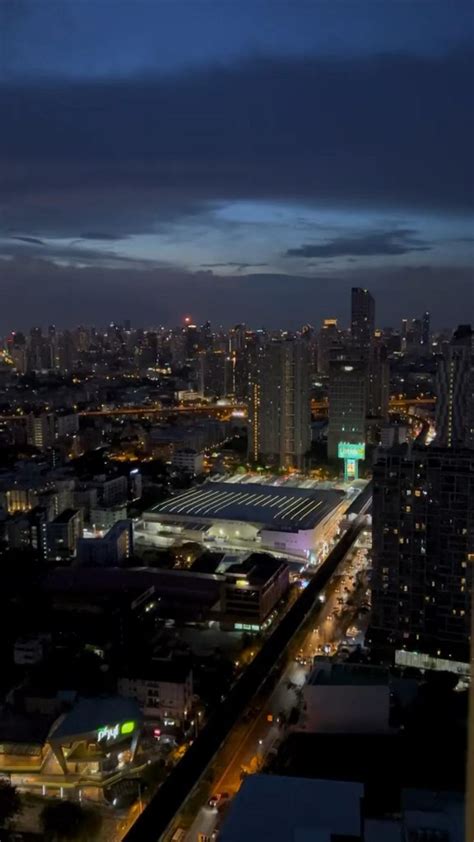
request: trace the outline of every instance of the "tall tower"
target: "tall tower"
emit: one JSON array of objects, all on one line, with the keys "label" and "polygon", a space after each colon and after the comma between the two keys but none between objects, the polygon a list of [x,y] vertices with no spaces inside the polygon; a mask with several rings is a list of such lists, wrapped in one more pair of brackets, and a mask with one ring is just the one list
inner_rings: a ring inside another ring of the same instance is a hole
[{"label": "tall tower", "polygon": [[474,373],[473,332],[470,325],[460,325],[455,331],[446,355],[439,365],[437,375],[437,391],[436,424],[437,433],[436,444],[443,447],[474,447]]},{"label": "tall tower", "polygon": [[368,354],[373,342],[375,326],[375,302],[370,292],[366,289],[353,287],[351,295],[351,332],[353,343],[364,355]]},{"label": "tall tower", "polygon": [[428,353],[430,349],[431,332],[430,325],[430,314],[427,310],[423,315],[422,320],[422,343],[426,352]]},{"label": "tall tower", "polygon": [[310,413],[310,370],[307,343],[299,339],[287,339],[270,342],[261,351],[255,366],[251,387],[249,421],[249,456],[253,459],[284,468],[304,468],[311,442]]},{"label": "tall tower", "polygon": [[365,444],[366,436],[367,390],[367,363],[362,360],[352,362],[346,361],[334,361],[330,362],[329,383],[329,416],[328,439],[328,457],[333,458],[338,458],[339,443]]}]

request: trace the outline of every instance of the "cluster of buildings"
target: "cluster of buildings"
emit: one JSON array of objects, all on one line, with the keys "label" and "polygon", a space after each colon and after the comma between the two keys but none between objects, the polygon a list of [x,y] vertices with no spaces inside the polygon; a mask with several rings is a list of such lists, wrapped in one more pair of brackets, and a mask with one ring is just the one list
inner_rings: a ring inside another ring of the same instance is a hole
[{"label": "cluster of buildings", "polygon": [[127,504],[141,497],[141,476],[137,469],[120,473],[115,469],[106,474],[85,477],[79,475],[70,467],[51,467],[47,461],[39,460],[35,462],[20,461],[11,469],[0,472],[0,498],[1,526],[6,548],[11,551],[29,551],[40,561],[53,561],[68,564],[74,561],[80,563],[97,553],[96,563],[104,563],[104,557],[108,558],[107,563],[122,563],[132,556],[132,536],[131,523],[127,518]]}]

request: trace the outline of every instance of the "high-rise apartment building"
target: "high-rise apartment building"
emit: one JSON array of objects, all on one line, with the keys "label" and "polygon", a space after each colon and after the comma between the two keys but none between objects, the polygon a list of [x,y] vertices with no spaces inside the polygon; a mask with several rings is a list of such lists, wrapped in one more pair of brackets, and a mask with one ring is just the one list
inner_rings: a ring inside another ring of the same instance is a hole
[{"label": "high-rise apartment building", "polygon": [[406,445],[386,451],[381,450],[374,466],[372,612],[369,638],[373,644],[387,645],[394,650],[403,648],[432,656],[468,662],[474,543],[474,453],[467,450],[410,447]]},{"label": "high-rise apartment building", "polygon": [[437,431],[436,444],[443,447],[474,447],[474,336],[470,325],[460,325],[455,331],[445,357],[438,364],[437,381],[436,429]]},{"label": "high-rise apartment building", "polygon": [[375,326],[375,302],[370,292],[366,289],[354,287],[351,293],[351,335],[354,346],[361,350],[363,353],[368,352],[373,342]]},{"label": "high-rise apartment building", "polygon": [[337,319],[325,319],[318,335],[317,346],[317,369],[320,375],[328,375],[331,361],[338,358],[341,354],[343,348],[342,344],[341,333],[338,327]]},{"label": "high-rise apartment building", "polygon": [[344,361],[331,361],[329,375],[329,394],[328,457],[337,459],[338,453],[338,446],[340,442],[356,443],[365,443],[366,437],[367,391],[367,362],[360,360],[352,362]]},{"label": "high-rise apartment building", "polygon": [[201,394],[207,397],[211,396],[221,398],[232,394],[234,390],[234,383],[233,370],[235,363],[235,356],[222,350],[210,350],[199,352],[197,361],[199,370],[198,374],[199,390]]},{"label": "high-rise apartment building", "polygon": [[293,467],[300,468],[304,467],[311,442],[310,416],[310,384],[308,351],[306,343],[300,339],[272,340],[259,353],[253,369],[249,413],[249,455],[251,459],[265,461],[265,463],[286,468]]},{"label": "high-rise apartment building", "polygon": [[387,351],[385,344],[380,339],[376,339],[371,346],[367,367],[367,414],[369,418],[385,421],[388,417],[389,397],[389,365]]},{"label": "high-rise apartment building", "polygon": [[53,446],[55,439],[55,422],[54,415],[47,413],[30,413],[27,417],[27,443],[32,446],[37,448],[43,451]]}]

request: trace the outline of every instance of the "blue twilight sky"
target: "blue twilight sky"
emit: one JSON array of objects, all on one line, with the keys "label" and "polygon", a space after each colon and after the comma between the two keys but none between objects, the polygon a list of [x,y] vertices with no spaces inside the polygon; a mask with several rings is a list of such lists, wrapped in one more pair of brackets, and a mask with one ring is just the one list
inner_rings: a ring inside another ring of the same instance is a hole
[{"label": "blue twilight sky", "polygon": [[292,327],[333,315],[347,321],[348,289],[356,283],[371,287],[377,299],[377,321],[386,325],[430,309],[438,326],[474,319],[474,150],[474,4],[459,0],[102,0],[1,0],[0,11],[1,134],[0,255],[0,330],[53,321],[59,324],[98,323],[129,317],[137,324],[176,323],[185,310],[198,320]]}]

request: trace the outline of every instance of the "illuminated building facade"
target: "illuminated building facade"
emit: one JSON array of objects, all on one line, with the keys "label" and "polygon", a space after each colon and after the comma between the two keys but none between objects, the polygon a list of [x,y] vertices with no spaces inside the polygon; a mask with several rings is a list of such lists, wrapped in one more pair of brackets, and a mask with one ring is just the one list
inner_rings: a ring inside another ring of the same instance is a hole
[{"label": "illuminated building facade", "polygon": [[329,415],[328,438],[328,456],[334,459],[339,457],[339,446],[340,442],[355,444],[365,444],[366,438],[367,390],[367,364],[362,361],[333,361],[330,366],[329,385]]},{"label": "illuminated building facade", "polygon": [[460,325],[455,332],[446,355],[438,364],[437,383],[436,425],[437,434],[436,443],[440,446],[449,448],[454,447],[474,447],[474,373],[473,332],[470,325]]},{"label": "illuminated building facade", "polygon": [[387,644],[392,649],[405,649],[466,663],[469,659],[470,620],[473,565],[469,563],[474,551],[474,453],[467,451],[402,446],[388,451],[381,450],[374,468],[372,612],[370,636],[373,643]]},{"label": "illuminated building facade", "polygon": [[304,468],[311,442],[310,385],[310,370],[308,349],[306,343],[299,339],[287,339],[268,343],[261,353],[257,364],[252,387],[249,417],[249,455],[251,459],[282,468]]}]

